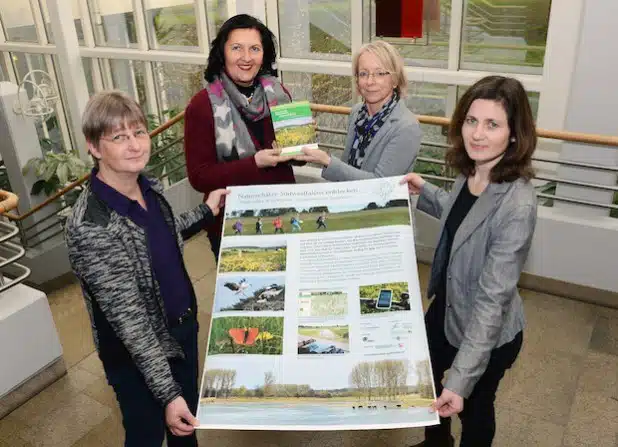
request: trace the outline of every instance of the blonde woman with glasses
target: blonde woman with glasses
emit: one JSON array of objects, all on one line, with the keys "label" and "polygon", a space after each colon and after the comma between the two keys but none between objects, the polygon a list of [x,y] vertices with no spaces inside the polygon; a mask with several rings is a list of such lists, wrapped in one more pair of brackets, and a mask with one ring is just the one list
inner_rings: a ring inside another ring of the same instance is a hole
[{"label": "blonde woman with glasses", "polygon": [[413,113],[408,110],[403,100],[406,94],[407,82],[401,57],[393,46],[383,41],[377,41],[364,45],[353,59],[353,68],[358,92],[364,101],[353,107],[350,115],[345,148],[341,160],[334,157],[319,149],[303,148],[304,155],[297,157],[298,160],[314,163],[323,166],[322,177],[330,181],[357,180],[401,175],[411,172],[421,144],[421,131],[418,121]]}]

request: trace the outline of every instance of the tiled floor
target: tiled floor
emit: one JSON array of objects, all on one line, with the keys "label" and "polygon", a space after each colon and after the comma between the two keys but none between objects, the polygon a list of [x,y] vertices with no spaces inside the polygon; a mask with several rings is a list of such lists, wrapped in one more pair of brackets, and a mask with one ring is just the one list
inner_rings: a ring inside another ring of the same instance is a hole
[{"label": "tiled floor", "polygon": [[[567,300],[544,294],[523,291],[528,322],[522,352],[515,367],[504,377],[497,400],[497,433],[494,445],[500,447],[562,447],[618,447],[618,311]],[[0,421],[0,447],[43,446],[122,446],[123,431],[113,391],[106,383],[98,357],[94,351],[88,319],[78,285],[71,285],[49,295],[49,300],[63,346],[68,374]],[[332,432],[324,433],[199,431],[200,444],[216,447],[319,446],[369,447],[404,446],[421,440],[421,429],[363,432]],[[188,270],[200,302],[201,352],[204,353],[215,268],[207,240],[203,235],[193,238],[187,245],[185,256]],[[419,269],[423,290],[428,274],[428,267],[420,264]]]}]

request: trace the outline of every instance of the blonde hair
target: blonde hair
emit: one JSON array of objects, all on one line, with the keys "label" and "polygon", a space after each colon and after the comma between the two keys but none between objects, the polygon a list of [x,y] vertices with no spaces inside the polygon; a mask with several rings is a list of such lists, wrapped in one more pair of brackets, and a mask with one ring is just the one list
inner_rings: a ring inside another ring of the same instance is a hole
[{"label": "blonde hair", "polygon": [[[407,78],[404,69],[403,59],[397,50],[390,44],[381,40],[377,40],[370,43],[364,44],[353,57],[353,73],[356,78],[358,75],[359,57],[366,52],[373,55],[379,59],[384,69],[391,73],[393,83],[395,89],[401,98],[406,97],[408,85]],[[357,79],[357,89],[358,87],[358,77]]]},{"label": "blonde hair", "polygon": [[147,128],[147,120],[139,104],[130,95],[118,90],[108,90],[97,93],[91,97],[86,106],[82,119],[82,131],[87,141],[96,147],[104,135],[111,132],[115,129],[125,125],[129,126],[142,125]]}]

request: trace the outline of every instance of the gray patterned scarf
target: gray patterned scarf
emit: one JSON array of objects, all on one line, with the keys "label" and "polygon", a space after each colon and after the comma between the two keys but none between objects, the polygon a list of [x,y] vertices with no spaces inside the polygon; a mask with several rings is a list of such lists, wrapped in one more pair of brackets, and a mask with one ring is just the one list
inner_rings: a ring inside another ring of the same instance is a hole
[{"label": "gray patterned scarf", "polygon": [[270,115],[270,107],[291,102],[290,98],[283,88],[278,79],[272,76],[258,76],[258,81],[250,101],[243,95],[224,72],[219,77],[205,87],[208,92],[212,106],[215,125],[216,148],[219,161],[227,161],[240,159],[255,155],[256,149],[244,119],[251,121],[258,121]]}]

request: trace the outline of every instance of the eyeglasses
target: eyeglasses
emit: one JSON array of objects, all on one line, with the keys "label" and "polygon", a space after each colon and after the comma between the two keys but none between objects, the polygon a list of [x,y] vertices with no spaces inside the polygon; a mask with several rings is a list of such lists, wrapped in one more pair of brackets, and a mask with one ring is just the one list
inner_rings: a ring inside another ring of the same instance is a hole
[{"label": "eyeglasses", "polygon": [[381,70],[382,71],[373,72],[373,73],[366,71],[361,71],[355,76],[357,77],[359,81],[367,81],[372,77],[377,81],[381,81],[391,74],[389,71]]},{"label": "eyeglasses", "polygon": [[[117,145],[124,145],[130,141],[131,137],[130,133],[119,133],[109,137],[101,137],[101,139],[112,142]],[[132,133],[133,137],[137,140],[144,140],[150,137],[148,133],[145,129],[137,129]]]}]

